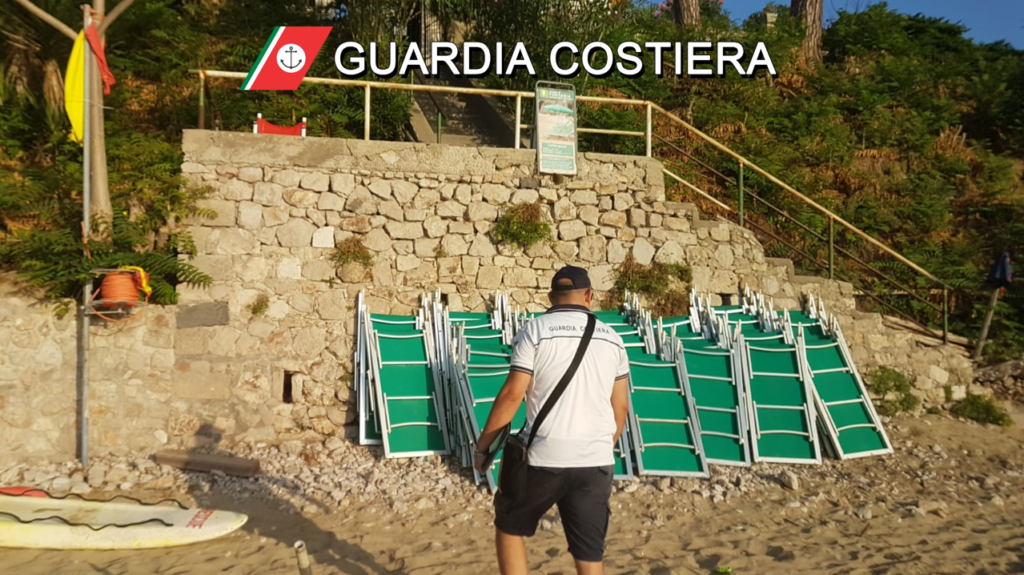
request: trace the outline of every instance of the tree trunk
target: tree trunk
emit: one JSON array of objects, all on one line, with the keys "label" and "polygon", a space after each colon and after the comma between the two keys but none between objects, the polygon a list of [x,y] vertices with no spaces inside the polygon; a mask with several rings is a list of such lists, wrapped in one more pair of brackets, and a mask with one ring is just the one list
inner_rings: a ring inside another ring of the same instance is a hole
[{"label": "tree trunk", "polygon": [[809,63],[820,63],[822,59],[823,13],[823,0],[791,0],[791,15],[798,18],[803,22],[806,32],[802,48],[802,54],[805,61]]},{"label": "tree trunk", "polygon": [[700,23],[700,13],[699,0],[672,0],[672,6],[673,16],[676,24],[682,27],[699,27]]}]

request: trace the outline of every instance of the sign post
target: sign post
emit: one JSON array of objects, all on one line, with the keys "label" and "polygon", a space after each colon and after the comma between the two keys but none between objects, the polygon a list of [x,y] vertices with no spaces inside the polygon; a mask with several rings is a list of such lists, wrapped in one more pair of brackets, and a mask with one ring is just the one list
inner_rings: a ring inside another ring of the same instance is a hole
[{"label": "sign post", "polygon": [[544,82],[537,82],[535,89],[536,112],[535,110],[536,126],[535,130],[538,173],[572,175],[577,174],[577,126],[575,90],[571,84]]}]

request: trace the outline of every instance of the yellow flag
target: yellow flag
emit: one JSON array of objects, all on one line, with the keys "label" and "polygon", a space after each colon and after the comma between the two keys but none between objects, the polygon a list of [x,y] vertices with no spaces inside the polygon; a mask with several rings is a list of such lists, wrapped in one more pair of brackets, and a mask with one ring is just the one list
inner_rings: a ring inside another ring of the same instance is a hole
[{"label": "yellow flag", "polygon": [[84,34],[80,33],[75,41],[65,74],[64,85],[65,92],[64,96],[65,106],[72,128],[70,136],[73,141],[82,144],[84,135],[84,108],[85,84],[84,79],[85,43]]}]

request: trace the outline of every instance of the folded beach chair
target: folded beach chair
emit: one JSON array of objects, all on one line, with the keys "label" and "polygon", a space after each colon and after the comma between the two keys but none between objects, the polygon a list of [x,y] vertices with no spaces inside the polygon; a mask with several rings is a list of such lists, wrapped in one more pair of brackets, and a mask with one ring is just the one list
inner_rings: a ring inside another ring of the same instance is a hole
[{"label": "folded beach chair", "polygon": [[821,459],[815,422],[816,414],[813,397],[813,389],[808,379],[801,340],[794,346],[787,345],[780,334],[752,341],[739,334],[736,348],[740,353],[741,376],[745,389],[754,461],[790,463],[820,464]]},{"label": "folded beach chair", "polygon": [[655,355],[634,352],[630,359],[630,389],[631,415],[629,419],[638,473],[642,475],[683,476],[708,477],[707,464],[702,446],[691,395],[678,363],[662,361]]},{"label": "folded beach chair", "polygon": [[699,349],[687,348],[687,342],[683,340],[681,369],[684,380],[691,393],[696,410],[698,427],[706,459],[710,464],[749,466],[751,462],[749,435],[746,418],[746,399],[739,375],[738,356],[733,350],[725,350],[704,346]]},{"label": "folded beach chair", "polygon": [[797,339],[802,339],[808,377],[813,384],[815,400],[821,426],[830,440],[825,444],[831,455],[839,459],[847,459],[893,453],[892,447],[854,363],[838,323],[833,316],[827,322],[821,317],[811,323],[809,314],[804,313],[795,318],[802,321],[792,329],[797,330]]},{"label": "folded beach chair", "polygon": [[374,361],[371,372],[376,385],[377,406],[380,416],[386,457],[405,457],[447,453],[449,448],[444,417],[441,412],[440,384],[434,362],[433,333],[421,314],[414,318],[370,314],[370,347]]}]

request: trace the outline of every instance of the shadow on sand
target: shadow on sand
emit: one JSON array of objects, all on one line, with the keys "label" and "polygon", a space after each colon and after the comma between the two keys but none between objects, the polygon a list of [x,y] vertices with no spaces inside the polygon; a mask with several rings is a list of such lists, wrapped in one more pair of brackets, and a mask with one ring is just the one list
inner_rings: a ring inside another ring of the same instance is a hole
[{"label": "shadow on sand", "polygon": [[[189,486],[192,492],[202,492],[196,501],[207,507],[248,514],[249,520],[242,529],[255,535],[275,540],[291,548],[297,540],[304,540],[316,573],[316,566],[330,566],[347,575],[406,575],[403,560],[392,557],[383,558],[389,565],[383,565],[370,553],[358,545],[340,538],[336,533],[323,529],[310,519],[304,516],[296,505],[276,495],[267,481],[299,493],[298,484],[286,477],[267,476],[261,472],[259,481],[253,480],[248,482],[249,489],[242,495],[231,492],[218,475],[210,473],[192,473],[189,477]],[[196,433],[196,447],[192,452],[235,457],[231,452],[217,448],[223,435],[213,425],[206,423]],[[314,505],[323,513],[331,513],[334,508],[322,502],[307,498],[306,505]]]}]

